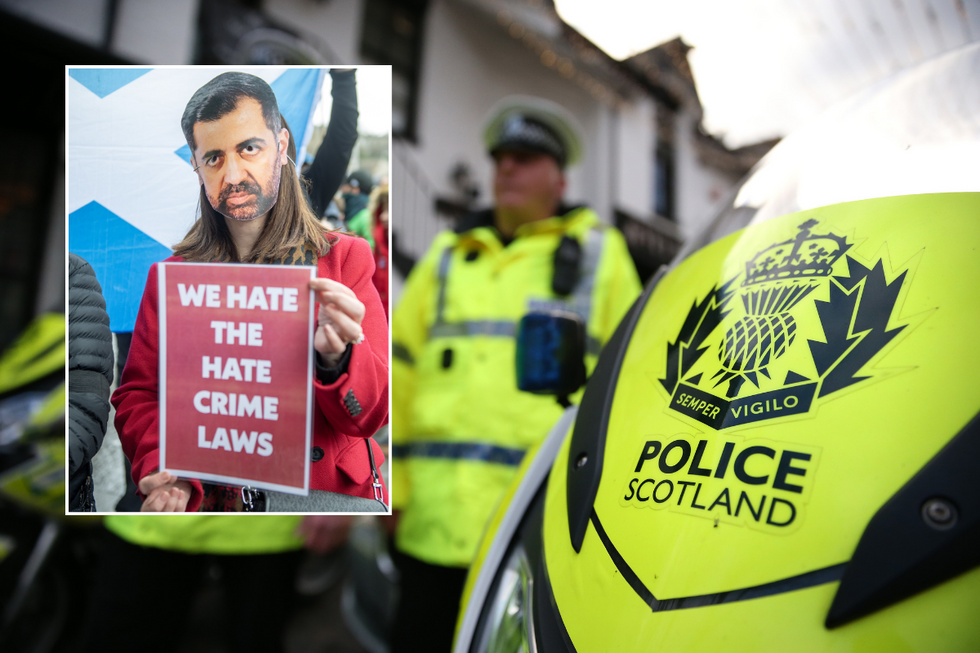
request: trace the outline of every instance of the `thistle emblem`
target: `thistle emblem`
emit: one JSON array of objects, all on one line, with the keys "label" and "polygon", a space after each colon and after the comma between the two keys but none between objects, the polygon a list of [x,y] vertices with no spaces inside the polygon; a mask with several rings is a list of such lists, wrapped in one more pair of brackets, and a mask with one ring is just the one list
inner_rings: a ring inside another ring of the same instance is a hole
[{"label": "thistle emblem", "polygon": [[747,379],[758,387],[758,373],[769,378],[768,365],[783,355],[794,341],[797,327],[790,310],[819,286],[817,281],[830,276],[834,263],[851,247],[844,238],[833,234],[811,235],[811,229],[819,223],[810,219],[799,226],[799,233],[792,239],[775,244],[763,250],[746,263],[746,273],[741,298],[746,314],[727,331],[718,353],[723,368],[711,378],[718,380],[715,386],[728,382],[727,398],[736,397],[742,383]]},{"label": "thistle emblem", "polygon": [[[808,413],[817,400],[853,385],[868,382],[872,377],[862,367],[907,329],[908,324],[889,325],[909,271],[886,272],[883,258],[868,264],[848,253],[852,246],[842,235],[812,233],[819,223],[812,219],[799,224],[796,236],[760,250],[738,274],[715,286],[692,305],[674,340],[667,342],[665,374],[659,381],[671,398],[668,408],[718,430],[780,417]],[[771,366],[793,346],[798,336],[803,337],[813,363],[812,371],[779,368],[781,379],[770,376]],[[737,304],[737,294],[745,313],[716,341],[713,335]],[[812,301],[816,312],[795,316],[791,312],[805,300]],[[703,355],[712,350],[717,353],[716,363],[705,362]],[[835,277],[833,268],[843,258],[847,262]],[[798,326],[797,319],[803,320],[804,328]],[[745,380],[756,387],[751,391]]]}]

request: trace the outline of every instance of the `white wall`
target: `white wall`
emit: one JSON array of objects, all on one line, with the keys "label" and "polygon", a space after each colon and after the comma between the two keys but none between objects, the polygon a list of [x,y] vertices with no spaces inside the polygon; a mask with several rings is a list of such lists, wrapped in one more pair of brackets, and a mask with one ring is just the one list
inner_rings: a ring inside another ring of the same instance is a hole
[{"label": "white wall", "polygon": [[676,117],[675,148],[675,204],[678,225],[685,240],[697,235],[713,216],[731,188],[738,181],[737,177],[706,166],[699,160],[694,139],[696,123],[692,113],[682,109]]},{"label": "white wall", "polygon": [[655,104],[650,98],[639,98],[634,102],[626,106],[619,112],[617,135],[618,152],[615,176],[617,204],[632,215],[638,217],[646,216],[652,213],[653,203],[654,158],[656,137],[654,132],[655,124]]},{"label": "white wall", "polygon": [[[613,223],[613,210],[616,204],[615,186],[616,164],[621,145],[616,136],[619,117],[615,110],[593,100],[593,104],[596,115],[594,130],[587,129],[587,142],[584,158],[584,163],[577,166],[574,170],[585,177],[579,181],[583,192],[581,199],[598,213],[600,220],[609,223]],[[580,197],[572,193],[577,190],[573,187],[566,196],[571,203]]]}]

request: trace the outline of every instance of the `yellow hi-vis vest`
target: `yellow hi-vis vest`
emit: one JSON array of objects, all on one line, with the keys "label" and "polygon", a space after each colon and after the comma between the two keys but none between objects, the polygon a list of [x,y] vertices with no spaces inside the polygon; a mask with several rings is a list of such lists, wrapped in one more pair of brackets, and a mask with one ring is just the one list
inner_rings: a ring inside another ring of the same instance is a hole
[{"label": "yellow hi-vis vest", "polygon": [[[559,306],[577,312],[587,324],[586,370],[591,373],[599,351],[641,290],[639,280],[621,233],[599,223],[594,211],[580,207],[563,216],[521,225],[506,248],[492,226],[480,226],[462,233],[442,232],[409,277],[392,322],[392,501],[402,513],[395,544],[401,551],[428,562],[446,566],[467,566],[471,561],[488,518],[528,449],[539,442],[563,412],[555,397],[521,392],[516,387],[515,337],[520,317],[539,306]],[[565,234],[577,239],[581,246],[578,284],[566,298],[552,292],[555,251]]]},{"label": "yellow hi-vis vest", "polygon": [[46,313],[35,318],[0,358],[0,393],[5,393],[27,385],[52,373],[65,366],[65,353],[66,319],[63,313]]},{"label": "yellow hi-vis vest", "polygon": [[221,514],[180,514],[176,515],[108,515],[105,519],[106,528],[129,543],[183,553],[237,555],[280,553],[301,548],[304,540],[295,533],[303,517],[298,515],[257,514],[253,515]]}]

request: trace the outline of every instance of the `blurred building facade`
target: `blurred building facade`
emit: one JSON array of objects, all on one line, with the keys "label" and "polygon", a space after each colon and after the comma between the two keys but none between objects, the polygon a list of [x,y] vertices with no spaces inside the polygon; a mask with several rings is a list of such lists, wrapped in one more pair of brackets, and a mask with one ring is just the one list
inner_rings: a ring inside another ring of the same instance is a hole
[{"label": "blurred building facade", "polygon": [[15,16],[2,14],[5,7],[0,6],[0,53],[9,64],[5,76],[8,92],[0,108],[3,137],[9,148],[9,154],[0,165],[0,351],[5,350],[36,316],[42,313],[64,311],[66,267],[65,242],[65,167],[64,112],[65,62],[75,60],[99,64],[119,63],[119,59],[102,50]]},{"label": "blurred building facade", "polygon": [[[644,277],[669,260],[685,239],[696,233],[747,170],[775,143],[767,142],[731,151],[701,128],[701,106],[686,56],[688,48],[679,38],[622,62],[613,60],[560,19],[549,0],[137,0],[0,0],[0,10],[104,53],[132,63],[173,64],[199,63],[264,64],[368,63],[393,65],[392,225],[396,244],[396,270],[403,271],[423,253],[438,230],[447,228],[463,210],[491,203],[491,161],[484,151],[481,134],[488,110],[502,97],[513,94],[537,95],[560,103],[577,117],[584,129],[586,158],[568,172],[568,201],[586,203],[625,232],[639,270]],[[396,274],[393,284],[396,300],[400,284]]]}]

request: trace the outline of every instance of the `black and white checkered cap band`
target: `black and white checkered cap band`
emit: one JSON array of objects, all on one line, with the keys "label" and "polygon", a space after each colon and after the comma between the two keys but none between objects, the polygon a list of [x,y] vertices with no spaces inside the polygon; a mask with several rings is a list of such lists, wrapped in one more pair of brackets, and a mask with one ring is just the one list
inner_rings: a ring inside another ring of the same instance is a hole
[{"label": "black and white checkered cap band", "polygon": [[566,149],[558,135],[549,127],[538,121],[520,114],[513,114],[504,121],[499,130],[496,141],[490,151],[491,155],[509,148],[540,152],[550,155],[556,159],[560,167],[564,167],[567,159]]}]

